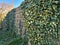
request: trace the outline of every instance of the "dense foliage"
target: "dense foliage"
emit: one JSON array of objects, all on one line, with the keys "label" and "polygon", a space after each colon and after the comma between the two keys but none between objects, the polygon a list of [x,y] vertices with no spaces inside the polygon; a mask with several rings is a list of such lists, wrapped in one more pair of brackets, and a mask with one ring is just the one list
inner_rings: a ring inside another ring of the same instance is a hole
[{"label": "dense foliage", "polygon": [[[5,19],[3,20],[3,22],[2,22],[2,28],[0,29],[0,45],[30,45],[31,44],[31,45],[60,45],[60,44],[59,44],[60,42],[59,41],[60,41],[60,38],[59,35],[60,35],[60,0],[24,0],[18,10],[16,8],[10,11],[10,12],[8,12],[7,16],[5,17]],[[20,15],[18,15],[18,13],[21,14],[21,13],[19,13],[20,12],[20,7],[22,11],[22,15],[24,18],[23,22],[21,22],[20,18],[21,18]],[[26,32],[24,30],[21,29],[23,28],[23,25],[25,26]],[[18,28],[20,30],[20,35],[17,34],[18,32],[17,31],[18,31]],[[22,37],[22,33],[24,33],[24,37]],[[16,13],[17,13],[18,17],[16,17]],[[16,26],[15,23],[16,23]],[[24,22],[24,24],[23,23]],[[18,23],[19,23],[19,24]],[[23,31],[24,31],[24,32]],[[27,39],[28,38],[28,39]]]},{"label": "dense foliage", "polygon": [[24,21],[26,29],[26,33],[28,36],[31,42],[31,45],[34,45],[32,44],[37,45],[60,45],[58,44],[59,42],[59,38],[60,24],[60,1],[58,0],[26,0],[20,5],[22,6],[20,6],[22,10],[22,15],[24,16],[24,20],[26,21]]}]

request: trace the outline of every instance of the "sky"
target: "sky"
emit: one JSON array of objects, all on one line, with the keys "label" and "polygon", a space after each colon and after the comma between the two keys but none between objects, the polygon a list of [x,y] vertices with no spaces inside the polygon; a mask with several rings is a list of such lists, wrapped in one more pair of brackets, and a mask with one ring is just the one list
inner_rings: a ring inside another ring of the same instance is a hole
[{"label": "sky", "polygon": [[[14,8],[18,7],[24,0],[14,0]],[[11,4],[11,1],[13,0],[0,0],[1,4],[3,2],[10,4]]]}]

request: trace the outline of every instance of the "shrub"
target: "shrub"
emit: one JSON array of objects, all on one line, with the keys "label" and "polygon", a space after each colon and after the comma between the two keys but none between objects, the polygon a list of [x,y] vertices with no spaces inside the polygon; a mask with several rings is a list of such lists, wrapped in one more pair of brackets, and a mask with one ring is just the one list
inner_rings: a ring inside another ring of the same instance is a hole
[{"label": "shrub", "polygon": [[55,0],[26,0],[20,5],[22,6],[20,6],[22,10],[22,14],[24,17],[24,23],[26,24],[24,24],[26,28],[26,33],[28,36],[31,42],[31,45],[34,45],[32,44],[37,45],[58,45],[59,34],[58,36],[60,28],[59,24],[60,26],[60,1],[58,0],[59,1]]}]

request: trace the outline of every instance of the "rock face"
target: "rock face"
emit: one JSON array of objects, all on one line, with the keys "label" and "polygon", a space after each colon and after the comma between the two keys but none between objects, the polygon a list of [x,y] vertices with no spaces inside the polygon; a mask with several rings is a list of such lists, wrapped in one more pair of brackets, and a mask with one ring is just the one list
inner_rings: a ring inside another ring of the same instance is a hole
[{"label": "rock face", "polygon": [[16,10],[15,15],[16,13],[15,18],[15,26],[18,33],[19,34],[21,34],[21,32],[23,28],[23,21],[22,17],[23,19],[21,9],[18,7]]},{"label": "rock face", "polygon": [[[23,19],[20,7],[16,8],[12,10],[9,12],[8,13],[4,20],[3,21],[2,26],[2,30],[0,32],[4,32],[0,34],[1,36],[0,37],[0,39],[3,39],[1,40],[0,41],[0,44],[3,45],[5,44],[2,44],[1,43],[1,42],[4,43],[4,39],[7,43],[8,42],[17,37],[21,37],[24,38],[25,28],[23,25]],[[2,38],[1,37],[5,37],[3,38]],[[4,35],[5,35],[6,36],[4,36]],[[2,35],[3,35],[3,36],[2,36]]]},{"label": "rock face", "polygon": [[[18,8],[12,10],[8,13],[3,22],[3,26],[2,30],[14,30],[17,34],[21,34],[21,31],[24,29],[23,24],[23,19],[21,11],[21,10],[18,6]],[[23,33],[24,33],[24,32],[23,31]]]}]

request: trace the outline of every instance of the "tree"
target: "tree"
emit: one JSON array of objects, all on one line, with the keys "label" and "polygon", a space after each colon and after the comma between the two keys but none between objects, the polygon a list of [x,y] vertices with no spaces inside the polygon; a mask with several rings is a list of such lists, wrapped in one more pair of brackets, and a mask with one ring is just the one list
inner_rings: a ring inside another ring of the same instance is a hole
[{"label": "tree", "polygon": [[60,23],[60,4],[59,6],[60,2],[59,0],[58,1],[56,0],[26,0],[20,5],[22,6],[20,6],[22,10],[22,15],[24,16],[24,20],[26,31],[27,36],[28,35],[31,45],[34,45],[32,44],[37,45],[60,45],[58,44],[59,40],[58,42],[59,38],[59,34],[60,26],[59,27]]},{"label": "tree", "polygon": [[10,5],[6,3],[3,2],[2,4],[0,1],[0,28],[2,25],[1,24],[8,12],[12,10],[10,9],[13,9],[13,2],[15,1],[12,0],[12,3]]},{"label": "tree", "polygon": [[3,7],[1,7],[0,10],[0,29],[2,25],[1,24],[5,17],[8,11]]}]

